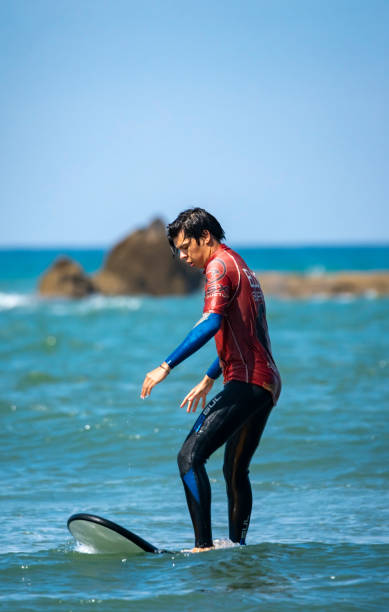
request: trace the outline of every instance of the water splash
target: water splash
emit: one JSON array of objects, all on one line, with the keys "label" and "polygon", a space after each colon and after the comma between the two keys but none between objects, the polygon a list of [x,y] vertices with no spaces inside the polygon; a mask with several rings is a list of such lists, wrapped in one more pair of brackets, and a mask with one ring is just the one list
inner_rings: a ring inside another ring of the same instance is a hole
[{"label": "water splash", "polygon": [[77,552],[83,554],[87,554],[92,555],[100,553],[91,545],[84,544],[79,542],[76,542],[74,549],[76,553]]},{"label": "water splash", "polygon": [[[233,548],[240,547],[240,543],[235,543],[230,540],[227,538],[225,539],[216,539],[213,541],[214,547],[210,550],[216,550]],[[192,553],[192,549],[184,549],[180,552],[188,554]]]}]

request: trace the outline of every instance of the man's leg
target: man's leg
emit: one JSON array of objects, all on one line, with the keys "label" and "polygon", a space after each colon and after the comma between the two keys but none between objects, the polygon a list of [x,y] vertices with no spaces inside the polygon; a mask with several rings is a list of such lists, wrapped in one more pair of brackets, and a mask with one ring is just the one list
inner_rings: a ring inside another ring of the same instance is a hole
[{"label": "man's leg", "polygon": [[203,548],[212,546],[211,515],[211,491],[209,481],[204,465],[209,456],[229,439],[258,409],[258,401],[256,389],[261,389],[243,382],[231,381],[225,385],[224,389],[210,401],[199,417],[185,441],[178,456],[178,464],[183,482],[188,505],[195,533],[195,547]]},{"label": "man's leg", "polygon": [[260,387],[256,387],[255,390],[257,410],[247,419],[242,427],[230,437],[226,445],[223,470],[226,482],[228,502],[229,524],[229,538],[234,542],[244,543],[250,520],[252,505],[252,494],[249,476],[249,464],[258,445],[273,405],[273,401],[270,393]]}]

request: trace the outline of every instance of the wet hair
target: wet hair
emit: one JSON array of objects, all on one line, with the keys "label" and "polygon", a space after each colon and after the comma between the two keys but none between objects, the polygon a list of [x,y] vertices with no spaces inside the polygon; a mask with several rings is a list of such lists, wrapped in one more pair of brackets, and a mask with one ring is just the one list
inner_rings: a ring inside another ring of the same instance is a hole
[{"label": "wet hair", "polygon": [[219,242],[226,237],[223,229],[220,224],[214,216],[202,208],[192,208],[182,211],[173,222],[167,225],[167,237],[173,254],[177,254],[177,250],[174,244],[174,240],[182,230],[186,238],[195,238],[198,245],[200,239],[204,234],[207,229],[213,237]]}]

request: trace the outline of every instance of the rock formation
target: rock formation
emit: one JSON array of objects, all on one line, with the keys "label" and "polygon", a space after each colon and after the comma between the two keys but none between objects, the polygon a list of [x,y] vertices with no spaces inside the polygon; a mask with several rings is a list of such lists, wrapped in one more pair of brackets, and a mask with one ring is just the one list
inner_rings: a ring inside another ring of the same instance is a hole
[{"label": "rock formation", "polygon": [[[136,295],[147,294],[154,295],[185,294],[202,288],[204,278],[201,271],[189,267],[172,256],[167,240],[163,222],[157,219],[146,228],[135,231],[117,244],[108,254],[101,270],[89,278],[79,264],[66,257],[59,258],[40,280],[39,292],[46,296],[83,297],[95,292],[111,295]],[[292,273],[268,272],[257,272],[264,294],[292,298],[306,298],[316,295],[320,296],[357,295],[378,296],[389,295],[389,272],[355,272],[351,271],[314,276]]]},{"label": "rock formation", "polygon": [[258,272],[257,275],[259,279],[265,295],[270,295],[293,298],[307,298],[315,295],[318,296],[332,297],[342,295],[373,296],[383,296],[389,294],[389,273],[385,271],[381,272],[341,272],[323,275],[312,276],[299,274],[272,272]]},{"label": "rock formation", "polygon": [[189,267],[173,257],[166,236],[165,227],[162,221],[157,218],[149,227],[135,231],[117,244],[109,253],[101,270],[89,278],[77,263],[66,257],[59,258],[41,279],[39,286],[39,292],[46,296],[84,297],[95,291],[108,295],[132,295],[147,294],[156,295],[184,294],[197,290],[202,286],[203,278],[201,271]]},{"label": "rock formation", "polygon": [[93,283],[88,277],[80,265],[67,257],[63,256],[58,258],[41,279],[39,285],[39,292],[43,295],[50,297],[62,296],[66,297],[77,298],[87,296],[95,291]]},{"label": "rock formation", "polygon": [[201,272],[181,263],[177,258],[173,258],[166,236],[165,227],[161,220],[157,219],[149,227],[135,231],[116,245],[108,255],[103,267],[93,278],[93,282],[97,290],[104,294],[149,294],[153,295],[184,294],[194,291],[201,286],[203,276]]}]

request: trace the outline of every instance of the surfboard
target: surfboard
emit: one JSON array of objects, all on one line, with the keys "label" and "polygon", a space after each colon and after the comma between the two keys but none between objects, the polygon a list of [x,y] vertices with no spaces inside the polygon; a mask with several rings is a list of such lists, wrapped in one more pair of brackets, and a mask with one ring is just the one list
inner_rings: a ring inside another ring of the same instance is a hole
[{"label": "surfboard", "polygon": [[122,553],[129,555],[133,555],[145,553],[151,553],[155,554],[168,551],[162,551],[136,534],[113,522],[100,516],[84,513],[78,513],[71,515],[67,522],[67,526],[70,532],[77,542],[85,546],[89,552],[109,554]]}]

